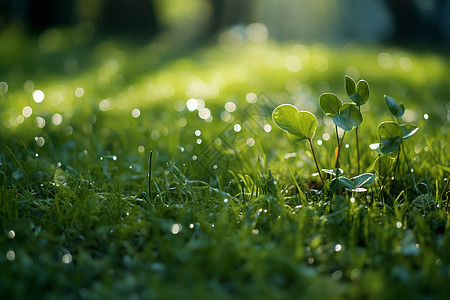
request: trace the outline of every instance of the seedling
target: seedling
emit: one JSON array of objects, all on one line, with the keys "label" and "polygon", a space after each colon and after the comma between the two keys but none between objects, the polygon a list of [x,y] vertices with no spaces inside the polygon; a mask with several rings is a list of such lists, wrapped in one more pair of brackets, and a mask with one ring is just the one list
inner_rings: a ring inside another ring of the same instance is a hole
[{"label": "seedling", "polygon": [[399,125],[399,118],[403,116],[405,109],[404,104],[398,104],[396,100],[389,96],[385,96],[384,98],[390,112],[396,118],[397,122],[391,121],[383,122],[379,124],[377,131],[379,142],[369,145],[370,149],[377,151],[379,154],[375,162],[375,171],[382,177],[389,175],[394,166],[394,179],[397,168],[401,151],[403,151],[409,169],[409,164],[407,160],[407,156],[403,146],[402,148],[403,141],[413,136],[419,129],[419,127],[411,124],[407,124]]},{"label": "seedling", "polygon": [[360,169],[359,154],[359,142],[357,132],[357,130],[363,120],[360,110],[360,106],[366,103],[369,97],[369,90],[368,83],[362,79],[356,84],[353,79],[348,76],[345,76],[345,89],[348,96],[354,103],[342,103],[338,96],[332,93],[325,93],[320,96],[320,105],[325,115],[332,118],[335,128],[337,142],[336,169],[339,169],[339,160],[340,148],[344,135],[340,141],[339,138],[337,127],[342,128],[345,132],[350,131],[355,127],[356,135],[358,170],[358,174]]},{"label": "seedling", "polygon": [[290,134],[294,136],[294,140],[298,142],[306,139],[309,142],[316,167],[323,185],[324,183],[317,161],[316,155],[313,147],[312,140],[315,134],[318,122],[316,117],[310,112],[306,111],[299,111],[295,106],[288,104],[282,104],[274,109],[272,116],[273,120],[277,127]]},{"label": "seedling", "polygon": [[[366,80],[361,80],[356,84],[354,80],[350,77],[346,75],[345,78],[345,88],[347,95],[356,105],[359,113],[360,111],[360,106],[364,104],[368,101],[370,95],[369,86]],[[358,165],[357,170],[358,174],[360,171],[360,161],[359,146],[358,129],[359,125],[355,128],[356,141],[357,157],[357,161]],[[362,115],[361,117],[361,123],[362,121]]]},{"label": "seedling", "polygon": [[332,191],[336,191],[337,189],[341,187],[345,187],[348,191],[355,192],[363,192],[367,191],[366,186],[373,182],[375,177],[374,174],[370,173],[364,173],[349,179],[345,177],[341,177],[335,178],[332,182],[331,187],[330,187]]}]

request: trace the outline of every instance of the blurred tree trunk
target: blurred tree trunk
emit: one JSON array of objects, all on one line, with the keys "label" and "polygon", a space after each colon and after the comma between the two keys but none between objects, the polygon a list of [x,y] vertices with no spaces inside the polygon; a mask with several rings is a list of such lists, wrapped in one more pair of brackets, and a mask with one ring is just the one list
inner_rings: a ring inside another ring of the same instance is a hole
[{"label": "blurred tree trunk", "polygon": [[[101,8],[91,21],[96,24],[100,32],[109,33],[127,34],[129,36],[150,36],[158,32],[160,29],[155,10],[154,0],[99,0],[101,3]],[[26,27],[33,32],[40,32],[46,29],[57,26],[70,26],[82,21],[76,13],[75,6],[81,4],[76,0],[5,0],[1,3],[0,7],[5,7],[7,20],[22,19]]]},{"label": "blurred tree trunk", "polygon": [[251,18],[252,0],[209,0],[212,8],[212,12],[209,24],[210,25],[208,35],[213,35],[214,34],[224,27],[229,26],[235,24],[244,23],[249,23]]},{"label": "blurred tree trunk", "polygon": [[412,0],[385,0],[386,5],[390,10],[393,16],[394,28],[392,38],[393,42],[418,42],[431,41],[440,42],[444,40],[444,36],[442,28],[444,24],[441,14],[446,0],[437,0],[429,2],[432,6],[419,6],[419,2]]},{"label": "blurred tree trunk", "polygon": [[103,8],[100,23],[101,30],[107,33],[115,33],[139,36],[153,35],[159,31],[160,29],[155,11],[154,0],[105,0],[103,3]]}]

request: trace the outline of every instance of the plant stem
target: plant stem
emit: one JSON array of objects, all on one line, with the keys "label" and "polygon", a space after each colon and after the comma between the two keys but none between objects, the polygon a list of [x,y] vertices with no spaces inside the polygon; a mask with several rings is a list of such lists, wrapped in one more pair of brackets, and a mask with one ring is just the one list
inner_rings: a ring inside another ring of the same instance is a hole
[{"label": "plant stem", "polygon": [[152,158],[153,152],[154,151],[150,150],[149,161],[149,166],[148,177],[149,181],[148,188],[148,200],[149,198],[148,202],[150,201],[151,197],[151,178],[152,162]]},{"label": "plant stem", "polygon": [[360,161],[359,144],[358,132],[358,128],[357,126],[355,130],[356,136],[356,140],[357,156],[357,174],[360,174]]},{"label": "plant stem", "polygon": [[402,148],[402,144],[401,142],[400,146],[398,154],[396,160],[394,169],[393,180],[395,180],[396,174],[397,169],[399,164],[399,159],[401,151],[400,147],[401,148]]},{"label": "plant stem", "polygon": [[340,144],[338,132],[337,126],[335,124],[335,130],[337,142],[338,151],[337,153],[336,160],[335,169],[339,169],[339,160],[340,148]]},{"label": "plant stem", "polygon": [[308,139],[308,141],[309,141],[312,152],[314,159],[315,164],[319,174],[321,180],[323,185],[324,185],[324,181],[321,174],[318,164],[315,153],[312,143],[311,139]]}]

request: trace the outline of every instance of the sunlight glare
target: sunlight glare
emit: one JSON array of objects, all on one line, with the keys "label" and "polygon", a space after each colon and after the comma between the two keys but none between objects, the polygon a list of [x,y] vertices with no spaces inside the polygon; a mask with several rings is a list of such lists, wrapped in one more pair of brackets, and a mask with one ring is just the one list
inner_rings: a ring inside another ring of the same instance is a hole
[{"label": "sunlight glare", "polygon": [[42,92],[44,91],[39,90],[35,90],[32,94],[32,95],[34,102],[39,103],[43,102],[43,101],[45,97],[44,93]]}]

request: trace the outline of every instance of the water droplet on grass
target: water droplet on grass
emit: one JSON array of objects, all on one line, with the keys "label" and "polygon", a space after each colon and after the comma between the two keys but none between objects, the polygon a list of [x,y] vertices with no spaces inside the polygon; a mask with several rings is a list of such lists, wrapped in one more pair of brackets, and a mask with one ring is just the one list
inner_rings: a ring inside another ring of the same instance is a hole
[{"label": "water droplet on grass", "polygon": [[341,251],[342,250],[342,246],[340,244],[336,244],[334,248],[334,251],[337,252]]},{"label": "water droplet on grass", "polygon": [[425,120],[428,120],[429,119],[429,115],[428,114],[424,114],[424,116],[423,116]]},{"label": "water droplet on grass", "polygon": [[182,229],[182,225],[177,223],[176,223],[172,225],[171,232],[173,234],[178,234]]},{"label": "water droplet on grass", "polygon": [[84,94],[84,89],[81,87],[79,87],[75,89],[75,95],[77,98],[81,98]]},{"label": "water droplet on grass", "polygon": [[139,109],[136,108],[132,110],[132,117],[137,118],[139,117],[141,113]]},{"label": "water droplet on grass", "polygon": [[224,107],[225,107],[225,110],[230,113],[235,111],[237,107],[235,103],[230,101],[231,102],[227,102]]},{"label": "water droplet on grass", "polygon": [[10,230],[7,235],[9,237],[7,238],[13,239],[15,236],[15,232],[12,230]]},{"label": "water droplet on grass", "polygon": [[401,228],[402,227],[402,223],[401,222],[397,222],[396,225],[397,228]]},{"label": "water droplet on grass", "polygon": [[32,114],[32,108],[29,106],[25,106],[22,110],[22,115],[26,118],[30,117]]},{"label": "water droplet on grass", "polygon": [[69,254],[64,254],[62,257],[62,261],[64,264],[68,264],[72,262],[72,255],[68,253]]},{"label": "water droplet on grass", "polygon": [[7,260],[11,261],[15,260],[15,258],[16,256],[14,251],[12,250],[10,250],[6,252],[6,256]]},{"label": "water droplet on grass", "polygon": [[257,95],[255,93],[251,92],[247,94],[246,97],[246,101],[249,103],[255,103],[257,100]]}]

